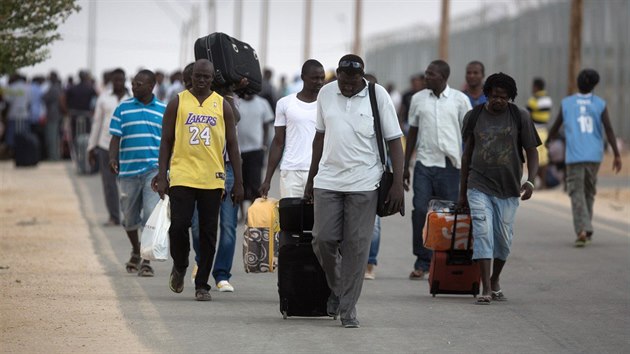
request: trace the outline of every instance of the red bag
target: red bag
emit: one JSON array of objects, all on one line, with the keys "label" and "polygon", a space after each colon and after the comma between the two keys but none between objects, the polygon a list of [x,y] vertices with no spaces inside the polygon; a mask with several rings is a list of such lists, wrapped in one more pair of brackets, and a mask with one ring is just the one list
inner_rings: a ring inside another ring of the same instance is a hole
[{"label": "red bag", "polygon": [[[437,200],[431,200],[429,204],[429,211],[427,215],[423,232],[424,246],[435,251],[445,251],[450,250],[452,246],[453,249],[464,250],[468,248],[469,236],[471,225],[471,218],[469,213],[459,213],[454,210],[454,203],[449,201]],[[454,226],[455,230],[454,236],[456,241],[452,242]],[[472,245],[472,239],[470,241]]]}]

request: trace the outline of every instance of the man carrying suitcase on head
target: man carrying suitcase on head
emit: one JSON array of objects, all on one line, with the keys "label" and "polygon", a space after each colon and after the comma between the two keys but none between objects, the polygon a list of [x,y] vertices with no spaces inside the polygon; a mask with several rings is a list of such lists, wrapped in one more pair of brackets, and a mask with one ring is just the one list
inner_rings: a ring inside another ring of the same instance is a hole
[{"label": "man carrying suitcase on head", "polygon": [[211,89],[214,76],[214,65],[206,59],[199,59],[193,65],[192,88],[181,92],[168,104],[164,117],[164,126],[160,148],[159,161],[159,170],[155,183],[155,188],[162,198],[167,192],[171,202],[170,252],[173,259],[173,265],[168,287],[174,292],[181,293],[184,287],[184,278],[188,264],[190,245],[189,229],[195,206],[199,213],[199,269],[195,279],[195,300],[200,301],[211,301],[208,282],[215,252],[219,210],[225,187],[225,170],[223,153],[226,149],[233,164],[234,176],[234,186],[230,197],[234,203],[240,203],[243,198],[242,177],[234,117],[231,106],[217,93]]},{"label": "man carrying suitcase on head", "polygon": [[[471,211],[474,243],[473,248],[473,260],[477,261],[480,267],[483,291],[476,304],[490,304],[491,300],[506,301],[499,282],[499,277],[509,254],[513,233],[513,225],[519,201],[530,199],[534,189],[533,181],[536,176],[538,167],[538,155],[536,147],[541,143],[528,113],[511,103],[517,95],[517,89],[514,80],[506,74],[498,73],[487,78],[483,91],[488,99],[487,103],[478,106],[466,114],[462,131],[462,137],[465,144],[462,160],[459,207],[469,207]],[[528,175],[527,181],[521,185],[523,159],[522,149],[526,151]]]}]

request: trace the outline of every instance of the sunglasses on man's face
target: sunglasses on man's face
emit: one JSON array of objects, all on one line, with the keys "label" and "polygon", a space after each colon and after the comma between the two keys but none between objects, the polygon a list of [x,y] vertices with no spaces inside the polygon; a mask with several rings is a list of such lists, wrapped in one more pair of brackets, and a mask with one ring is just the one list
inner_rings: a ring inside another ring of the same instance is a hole
[{"label": "sunglasses on man's face", "polygon": [[354,61],[348,61],[344,60],[339,62],[339,67],[343,67],[346,68],[351,67],[357,69],[362,69],[362,64],[358,62]]}]

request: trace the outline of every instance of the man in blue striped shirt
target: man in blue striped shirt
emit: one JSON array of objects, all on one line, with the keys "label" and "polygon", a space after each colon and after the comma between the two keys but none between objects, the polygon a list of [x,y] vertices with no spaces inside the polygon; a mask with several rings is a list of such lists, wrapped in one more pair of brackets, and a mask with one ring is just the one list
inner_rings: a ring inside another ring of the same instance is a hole
[{"label": "man in blue striped shirt", "polygon": [[125,264],[128,273],[138,272],[138,276],[153,276],[154,272],[148,260],[141,262],[138,230],[145,225],[152,211],[159,200],[159,195],[151,189],[151,180],[157,175],[159,150],[162,128],[162,120],[166,105],[160,101],[153,95],[152,91],[156,81],[154,73],[148,70],[141,70],[132,81],[133,98],[122,101],[113,114],[109,129],[112,136],[109,149],[110,157],[109,165],[112,171],[118,175],[121,211],[123,215],[123,220],[122,224],[132,245],[131,259]]}]

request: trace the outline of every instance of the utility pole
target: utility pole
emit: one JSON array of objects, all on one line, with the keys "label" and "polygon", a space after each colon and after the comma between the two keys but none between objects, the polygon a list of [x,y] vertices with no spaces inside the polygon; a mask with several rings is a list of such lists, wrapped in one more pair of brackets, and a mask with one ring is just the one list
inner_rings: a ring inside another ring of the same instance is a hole
[{"label": "utility pole", "polygon": [[96,37],[96,11],[97,1],[88,1],[88,37],[87,50],[88,48],[87,57],[87,64],[89,72],[96,77],[95,69],[95,59]]},{"label": "utility pole", "polygon": [[442,0],[441,17],[440,31],[439,38],[439,58],[445,61],[448,61],[448,56],[449,34],[449,0]]},{"label": "utility pole", "polygon": [[242,21],[243,5],[243,1],[241,0],[235,0],[234,3],[234,30],[233,37],[239,40],[242,40],[241,32],[242,30]]},{"label": "utility pole", "polygon": [[262,0],[261,23],[261,33],[259,53],[259,59],[261,67],[264,68],[267,62],[268,37],[269,27],[269,0]]},{"label": "utility pole", "polygon": [[362,0],[355,0],[355,32],[353,48],[353,53],[357,55],[361,55],[362,46],[361,43],[361,36],[362,14]]},{"label": "utility pole", "polygon": [[210,34],[216,32],[216,23],[217,19],[216,12],[216,5],[215,0],[208,0],[208,33]]},{"label": "utility pole", "polygon": [[569,44],[569,54],[568,77],[568,94],[570,95],[577,92],[576,78],[581,66],[581,55],[583,12],[583,0],[572,0],[571,3],[570,37]]},{"label": "utility pole", "polygon": [[312,0],[305,0],[305,17],[304,38],[303,59],[303,63],[310,58],[311,36],[312,18]]}]

